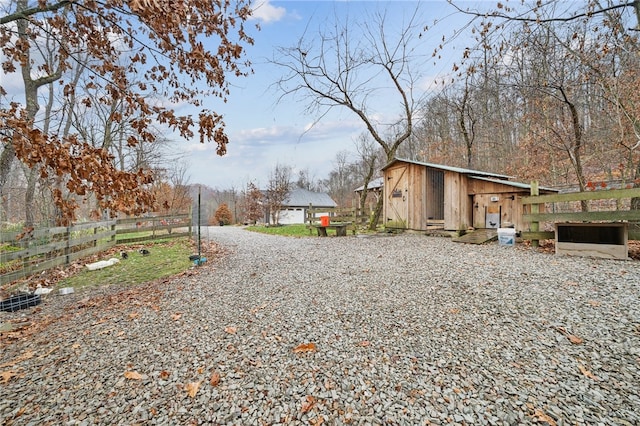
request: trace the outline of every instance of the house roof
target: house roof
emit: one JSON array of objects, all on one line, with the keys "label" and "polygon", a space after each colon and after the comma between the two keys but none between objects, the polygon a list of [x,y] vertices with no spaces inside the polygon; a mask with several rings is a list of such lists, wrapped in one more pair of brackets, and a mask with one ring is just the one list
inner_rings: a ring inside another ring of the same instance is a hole
[{"label": "house roof", "polygon": [[[477,176],[471,176],[472,179],[480,180],[489,182],[501,184],[517,188],[531,190],[531,185],[529,184],[517,182],[498,179],[494,179]],[[539,186],[539,190],[553,192],[559,192],[559,190],[547,187]]]},{"label": "house roof", "polygon": [[[383,187],[384,185],[384,178],[382,177],[377,177],[379,178],[372,179],[367,185],[367,189],[379,189]],[[364,185],[360,186],[353,191],[355,192],[359,192],[363,191],[364,187]]]},{"label": "house roof", "polygon": [[483,176],[496,178],[501,179],[509,179],[510,176],[499,174],[475,170],[455,167],[437,164],[399,158],[395,158],[382,168],[383,171],[388,168],[394,164],[398,162],[402,162],[420,165],[431,168],[455,172],[457,173],[475,176]]},{"label": "house roof", "polygon": [[302,188],[294,188],[289,193],[288,198],[283,202],[283,207],[308,207],[310,203],[315,207],[336,207],[337,203],[326,193],[310,191]]}]

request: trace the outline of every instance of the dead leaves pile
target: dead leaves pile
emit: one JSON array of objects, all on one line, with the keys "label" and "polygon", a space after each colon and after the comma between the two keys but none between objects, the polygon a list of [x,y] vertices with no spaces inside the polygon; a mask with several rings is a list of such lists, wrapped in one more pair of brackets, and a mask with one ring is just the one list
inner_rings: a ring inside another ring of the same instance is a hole
[{"label": "dead leaves pile", "polygon": [[[190,398],[195,398],[204,380],[199,380],[186,383],[185,385],[177,385],[182,388]],[[127,380],[134,381],[141,381],[147,377],[134,370],[128,370],[124,372],[124,376]],[[215,387],[219,386],[222,377],[218,371],[213,371],[208,382],[210,386]],[[157,376],[162,380],[167,380],[171,377],[171,373],[163,369]],[[199,368],[197,371],[200,376],[204,373],[204,368]],[[3,377],[1,373],[0,377]]]}]

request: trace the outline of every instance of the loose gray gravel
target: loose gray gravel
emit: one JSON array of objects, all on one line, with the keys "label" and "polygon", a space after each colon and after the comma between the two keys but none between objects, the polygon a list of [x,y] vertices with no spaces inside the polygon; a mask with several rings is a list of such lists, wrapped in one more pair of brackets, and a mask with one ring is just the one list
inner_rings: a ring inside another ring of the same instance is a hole
[{"label": "loose gray gravel", "polygon": [[267,425],[284,424],[424,425],[429,424],[486,425],[545,424],[570,425],[640,425],[640,262],[559,257],[519,247],[461,245],[446,238],[407,235],[330,238],[288,238],[256,234],[234,227],[211,227],[204,233],[229,250],[229,254],[198,269],[197,273],[131,290],[114,288],[49,296],[38,312],[25,311],[0,315],[0,321],[21,318],[35,322],[59,315],[51,325],[21,340],[4,342],[0,355],[0,423],[20,425],[174,425],[197,424]]}]

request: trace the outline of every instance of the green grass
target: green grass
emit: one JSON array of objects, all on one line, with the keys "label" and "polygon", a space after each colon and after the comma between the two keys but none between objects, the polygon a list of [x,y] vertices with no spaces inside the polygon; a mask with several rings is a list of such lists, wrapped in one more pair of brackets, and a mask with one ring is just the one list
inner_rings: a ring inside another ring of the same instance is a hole
[{"label": "green grass", "polygon": [[[87,287],[118,284],[119,285],[135,285],[174,275],[189,269],[193,265],[188,256],[195,253],[192,245],[188,238],[181,238],[144,244],[144,248],[150,251],[150,255],[144,256],[137,251],[142,245],[138,244],[129,246],[123,245],[117,246],[119,250],[127,251],[128,259],[122,259],[115,265],[94,271],[90,271],[85,268],[79,273],[61,281],[57,284],[57,288],[66,287],[83,288]],[[105,255],[100,258],[107,261],[109,257]],[[113,253],[111,257],[120,257]]]},{"label": "green grass", "polygon": [[291,225],[271,226],[249,226],[245,228],[250,231],[268,234],[277,235],[297,237],[307,237],[311,235],[308,228],[306,224],[289,224]]}]

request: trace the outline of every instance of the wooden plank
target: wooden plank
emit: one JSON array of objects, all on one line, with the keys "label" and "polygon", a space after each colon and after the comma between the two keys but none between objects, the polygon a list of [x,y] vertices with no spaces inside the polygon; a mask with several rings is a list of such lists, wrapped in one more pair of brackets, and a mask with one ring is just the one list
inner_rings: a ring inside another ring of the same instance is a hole
[{"label": "wooden plank", "polygon": [[640,221],[640,210],[620,210],[618,211],[581,212],[553,213],[533,213],[523,215],[523,219],[527,222],[560,222],[583,221],[587,222],[592,221]]},{"label": "wooden plank", "polygon": [[[532,181],[530,187],[530,192],[533,197],[538,198],[539,196],[539,185],[538,181]],[[530,222],[530,228],[532,232],[539,232],[539,221],[535,220],[527,220],[523,214],[523,220]],[[539,214],[540,212],[540,204],[534,203],[531,207],[531,211],[532,215]],[[531,246],[535,248],[539,247],[539,240],[533,239],[531,242]]]},{"label": "wooden plank", "polygon": [[524,231],[520,233],[523,240],[536,240],[555,239],[555,232],[551,231],[540,231],[536,232],[530,231]]},{"label": "wooden plank", "polygon": [[161,234],[151,235],[138,237],[126,238],[117,238],[116,241],[117,244],[123,244],[148,241],[163,239],[170,239],[184,237],[189,237],[192,235],[187,232],[181,232],[183,233]]},{"label": "wooden plank", "polygon": [[620,189],[596,191],[584,192],[576,192],[561,194],[555,194],[527,197],[522,197],[522,204],[534,204],[560,202],[573,201],[612,199],[629,198],[640,197],[640,188],[633,188],[629,189]]},{"label": "wooden plank", "polygon": [[612,259],[627,259],[628,255],[628,249],[627,245],[595,244],[556,242],[556,254],[561,255],[567,255],[587,257],[594,257]]},{"label": "wooden plank", "polygon": [[482,244],[498,239],[497,229],[479,229],[465,234],[460,237],[452,239],[452,241],[457,242],[467,243],[474,244]]},{"label": "wooden plank", "polygon": [[69,232],[73,232],[80,231],[88,229],[103,228],[109,228],[117,223],[114,219],[109,221],[93,222],[75,224],[69,227]]},{"label": "wooden plank", "polygon": [[57,241],[59,242],[50,243],[42,245],[35,245],[26,249],[18,251],[3,253],[3,257],[8,261],[19,259],[28,258],[43,255],[53,251],[62,249],[66,247],[66,241]]},{"label": "wooden plank", "polygon": [[71,262],[91,255],[105,251],[115,245],[114,243],[109,243],[107,244],[101,244],[94,247],[90,247],[80,251],[69,254],[69,262]]}]

